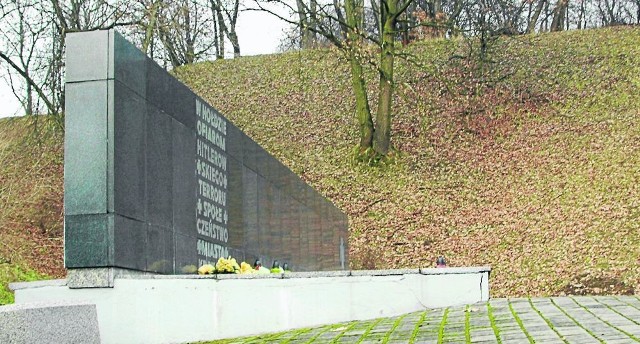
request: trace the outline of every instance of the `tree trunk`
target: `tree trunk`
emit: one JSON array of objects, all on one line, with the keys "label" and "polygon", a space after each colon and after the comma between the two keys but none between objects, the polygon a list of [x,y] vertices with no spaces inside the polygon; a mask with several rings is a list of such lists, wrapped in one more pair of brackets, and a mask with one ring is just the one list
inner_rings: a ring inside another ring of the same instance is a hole
[{"label": "tree trunk", "polygon": [[455,0],[454,2],[454,6],[453,11],[450,15],[447,22],[448,28],[451,32],[451,36],[456,37],[460,34],[460,30],[456,28],[458,20],[458,19],[464,8],[464,5],[462,0]]},{"label": "tree trunk", "polygon": [[362,40],[358,33],[361,13],[362,13],[362,0],[345,0],[345,12],[347,23],[347,45],[351,74],[352,86],[356,100],[356,116],[358,121],[360,134],[359,150],[359,154],[366,152],[373,144],[374,128],[366,90],[366,86],[363,69],[362,65],[358,58],[358,52],[357,50],[361,48]]},{"label": "tree trunk", "polygon": [[531,18],[528,24],[526,32],[528,34],[533,33],[535,30],[536,25],[545,3],[545,0],[540,0],[537,5],[532,17]]},{"label": "tree trunk", "polygon": [[195,45],[194,38],[195,34],[192,35],[191,24],[191,11],[186,1],[183,6],[185,26],[188,30],[185,30],[185,42],[186,46],[185,59],[185,64],[193,64],[195,61]]},{"label": "tree trunk", "polygon": [[[26,85],[26,96],[25,113],[28,117],[29,116],[34,114],[33,93],[32,89],[32,85],[27,82]],[[27,73],[28,75],[28,70]]]},{"label": "tree trunk", "polygon": [[311,14],[309,8],[305,4],[303,0],[296,0],[297,12],[299,19],[300,41],[300,49],[306,49],[312,47],[313,43],[313,32],[309,29],[311,24],[311,20],[310,16]]},{"label": "tree trunk", "polygon": [[378,33],[382,32],[382,29],[380,19],[380,7],[379,0],[371,0],[372,16],[374,19],[376,29],[377,27]]},{"label": "tree trunk", "polygon": [[360,138],[359,146],[362,153],[373,146],[374,127],[373,125],[364,76],[363,68],[356,55],[355,51],[351,51],[349,56],[351,72],[352,86],[356,100],[356,116],[359,124]]},{"label": "tree trunk", "polygon": [[566,10],[568,6],[568,0],[558,0],[557,4],[554,10],[554,14],[550,29],[551,32],[557,31],[561,31],[564,29],[564,25]]},{"label": "tree trunk", "polygon": [[232,45],[234,54],[234,58],[237,58],[241,56],[240,47],[237,34],[236,34],[235,30],[228,32],[228,37]]},{"label": "tree trunk", "polygon": [[343,13],[343,7],[339,0],[333,0],[333,4],[336,15],[337,18],[341,29],[341,38],[346,38],[347,28],[345,24],[346,20]]},{"label": "tree trunk", "polygon": [[605,5],[607,10],[608,18],[609,16],[608,22],[611,26],[611,24],[616,24],[617,20],[617,19],[614,12],[616,4],[615,0],[612,0],[610,5],[608,0],[605,0]]},{"label": "tree trunk", "polygon": [[226,25],[227,31],[227,36],[231,43],[233,48],[234,54],[234,58],[237,58],[241,56],[240,47],[238,38],[236,30],[236,26],[239,7],[239,0],[234,1],[232,12],[226,11],[229,21],[229,25]]},{"label": "tree trunk", "polygon": [[442,4],[441,0],[433,0],[432,5],[433,3],[433,16],[435,17],[438,13],[442,12]]},{"label": "tree trunk", "polygon": [[222,58],[224,54],[221,50],[220,48],[219,37],[219,32],[220,28],[218,22],[217,16],[216,14],[215,7],[211,7],[212,12],[213,34],[214,35],[213,40],[213,45],[215,52],[215,58],[218,59],[222,59]]},{"label": "tree trunk", "polygon": [[[225,45],[225,25],[224,18],[223,16],[221,7],[216,7],[216,15],[218,19],[218,43],[219,47],[218,56],[215,57],[218,59],[224,59]],[[218,5],[220,5],[220,1],[218,1]]]},{"label": "tree trunk", "polygon": [[585,7],[585,0],[584,0],[580,2],[580,7],[578,19],[577,28],[578,30],[587,28],[586,27],[586,23],[585,23],[584,27],[582,23],[586,13],[585,12],[586,8]]},{"label": "tree trunk", "polygon": [[[216,59],[224,59],[224,54],[225,36],[228,38],[233,47],[234,57],[240,57],[240,46],[236,30],[236,26],[239,6],[239,0],[234,1],[231,9],[224,6],[221,0],[210,0],[210,6],[214,17],[215,33],[216,37],[214,41],[214,44],[216,48]],[[225,13],[228,21],[229,23],[225,22]]]},{"label": "tree trunk", "polygon": [[145,29],[145,37],[142,45],[142,49],[145,54],[148,54],[149,50],[149,46],[150,46],[153,39],[153,33],[155,29],[158,15],[159,8],[162,3],[158,1],[152,3],[151,8],[148,13],[149,18],[148,19],[149,21]]},{"label": "tree trunk", "polygon": [[385,5],[380,6],[382,27],[381,38],[380,60],[379,73],[379,88],[378,107],[376,117],[376,125],[374,133],[374,148],[377,153],[384,156],[389,152],[390,148],[391,118],[391,108],[394,89],[394,82],[393,75],[395,47],[395,41],[397,10],[397,0],[387,0]]},{"label": "tree trunk", "polygon": [[308,41],[308,47],[312,48],[316,46],[317,41],[316,32],[315,33],[317,22],[317,14],[318,6],[316,0],[310,0],[309,12],[308,19],[307,37]]}]

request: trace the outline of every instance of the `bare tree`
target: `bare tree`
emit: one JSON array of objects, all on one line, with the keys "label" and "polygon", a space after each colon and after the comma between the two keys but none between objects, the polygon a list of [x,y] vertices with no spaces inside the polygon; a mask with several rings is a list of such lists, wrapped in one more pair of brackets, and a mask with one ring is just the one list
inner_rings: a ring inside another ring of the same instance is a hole
[{"label": "bare tree", "polygon": [[[354,0],[334,1],[330,3],[313,3],[308,4],[297,0],[295,8],[283,0],[276,1],[297,16],[297,20],[285,17],[263,6],[263,1],[257,0],[255,9],[268,12],[293,25],[300,26],[302,21],[305,29],[322,36],[345,53],[351,70],[351,84],[356,103],[355,112],[359,128],[359,142],[356,157],[361,161],[376,162],[390,158],[394,152],[391,143],[391,122],[393,111],[393,97],[395,89],[394,70],[394,62],[397,55],[396,44],[399,31],[399,19],[411,4],[413,0],[381,0],[377,9],[377,23],[372,30],[371,25],[366,20],[365,0]],[[378,84],[377,107],[374,118],[368,97],[364,69],[366,64],[375,64],[378,74]],[[371,59],[367,47],[371,43],[378,47],[377,59]],[[340,29],[341,33],[335,31],[336,27]],[[270,0],[271,4],[276,0]],[[312,10],[311,6],[317,6]]]},{"label": "bare tree", "polygon": [[144,35],[141,42],[141,50],[153,58],[155,53],[154,46],[158,23],[158,17],[164,2],[159,0],[140,0],[139,3],[142,9],[141,13],[137,22],[137,27]]},{"label": "bare tree", "polygon": [[63,81],[64,69],[64,58],[66,43],[66,34],[70,32],[88,31],[113,28],[119,26],[132,26],[135,22],[132,18],[132,10],[129,3],[123,2],[112,2],[101,0],[72,0],[68,1],[50,0],[50,6],[43,10],[43,14],[48,12],[53,27],[50,57],[49,62],[50,67],[46,82],[51,86],[53,102],[57,107],[56,111],[61,113],[64,107],[64,85]]},{"label": "bare tree", "polygon": [[62,1],[10,0],[0,6],[1,23],[0,28],[0,62],[10,70],[9,82],[16,96],[20,101],[26,114],[32,114],[45,112],[61,117],[59,122],[62,126],[61,114],[64,107],[64,93],[63,86],[65,38],[67,32],[109,28],[119,25],[130,25],[124,22],[128,7],[104,1],[92,1],[86,0]]},{"label": "bare tree", "polygon": [[[56,108],[52,102],[50,93],[41,87],[39,80],[43,78],[46,71],[46,60],[42,58],[42,47],[37,44],[49,34],[47,26],[42,24],[38,6],[33,2],[12,0],[0,7],[0,15],[2,19],[0,27],[1,37],[0,59],[6,64],[8,71],[8,81],[13,93],[20,102],[26,115],[36,114],[41,110],[38,104],[43,103],[49,112],[54,112]],[[12,72],[17,73],[19,77],[14,80]]]},{"label": "bare tree", "polygon": [[236,31],[236,27],[239,11],[239,0],[229,0],[225,1],[219,0],[209,0],[210,6],[213,16],[215,29],[214,29],[217,40],[215,44],[218,48],[217,58],[224,58],[224,39],[227,38],[233,47],[234,57],[241,57],[241,51],[238,36]]},{"label": "bare tree", "polygon": [[[278,4],[292,13],[294,17],[278,16],[297,28],[296,42],[298,47],[306,48],[329,43],[339,47],[348,58],[352,76],[352,83],[360,129],[360,153],[372,151],[381,156],[388,155],[390,147],[390,115],[394,107],[389,104],[394,91],[393,66],[397,41],[407,45],[413,40],[434,37],[448,37],[460,34],[477,37],[483,42],[497,34],[516,34],[635,23],[640,24],[640,0],[580,0],[570,4],[568,0],[556,0],[555,4],[547,0],[370,0],[254,0],[258,9],[269,12],[262,4]],[[5,77],[26,113],[61,113],[64,106],[63,88],[65,37],[68,32],[118,27],[128,36],[137,41],[142,50],[166,66],[176,67],[211,57],[224,58],[225,42],[230,43],[237,58],[241,53],[236,27],[241,5],[239,0],[137,0],[130,2],[99,0],[5,0],[0,3],[0,66],[9,72]],[[375,120],[372,115],[363,75],[363,68],[373,64],[379,74],[379,89]],[[367,45],[378,46],[378,56],[373,60]]]},{"label": "bare tree", "polygon": [[165,2],[161,8],[158,19],[158,33],[159,39],[163,46],[166,59],[170,62],[173,67],[194,63],[194,62],[205,58],[211,56],[211,50],[214,46],[214,41],[211,39],[213,22],[209,8],[202,3],[196,0],[174,0]]},{"label": "bare tree", "polygon": [[70,32],[113,28],[118,27],[120,31],[137,42],[143,51],[160,62],[175,67],[207,58],[214,55],[224,56],[224,39],[230,40],[235,56],[241,56],[236,27],[239,10],[239,0],[138,0],[130,2],[99,0],[8,0],[0,3],[0,65],[10,72],[5,77],[28,115],[45,111],[52,114],[61,114],[64,107],[64,60],[66,34]]},{"label": "bare tree", "polygon": [[526,28],[526,33],[533,33],[534,31],[541,13],[547,0],[538,0],[536,7],[533,13],[530,17],[528,21],[527,30]]}]

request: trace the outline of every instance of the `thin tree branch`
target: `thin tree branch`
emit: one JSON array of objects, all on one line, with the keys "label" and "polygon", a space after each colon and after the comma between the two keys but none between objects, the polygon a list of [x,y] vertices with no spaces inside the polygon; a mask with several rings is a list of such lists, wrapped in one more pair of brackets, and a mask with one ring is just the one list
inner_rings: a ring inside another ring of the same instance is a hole
[{"label": "thin tree branch", "polygon": [[55,113],[55,107],[49,100],[43,91],[31,77],[31,76],[22,69],[17,65],[6,55],[0,50],[0,58],[6,62],[19,74],[24,78],[27,83],[28,83],[35,89],[39,96],[45,103],[48,109],[51,114]]}]

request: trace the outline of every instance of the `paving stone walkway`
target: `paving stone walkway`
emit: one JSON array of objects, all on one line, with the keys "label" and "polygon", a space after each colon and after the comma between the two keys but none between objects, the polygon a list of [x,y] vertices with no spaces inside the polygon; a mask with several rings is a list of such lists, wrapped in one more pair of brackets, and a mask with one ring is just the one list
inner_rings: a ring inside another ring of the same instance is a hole
[{"label": "paving stone walkway", "polygon": [[397,317],[345,323],[248,338],[220,341],[220,343],[400,343],[575,343],[579,344],[598,343],[640,343],[640,298],[633,296],[577,296],[573,297],[493,299],[488,302],[466,306],[441,309],[430,309]]}]

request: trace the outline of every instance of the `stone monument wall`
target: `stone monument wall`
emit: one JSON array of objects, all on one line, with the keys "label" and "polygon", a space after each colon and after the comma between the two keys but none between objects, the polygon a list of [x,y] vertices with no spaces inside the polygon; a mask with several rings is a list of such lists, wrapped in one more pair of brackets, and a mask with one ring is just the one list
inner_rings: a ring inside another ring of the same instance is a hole
[{"label": "stone monument wall", "polygon": [[297,271],[348,269],[347,217],[213,108],[114,31],[110,30],[68,34],[67,39],[65,137],[65,264],[68,269],[110,267],[169,274],[187,273],[206,263],[214,263],[220,257],[229,255],[251,263],[259,257],[268,265],[275,258]]}]

